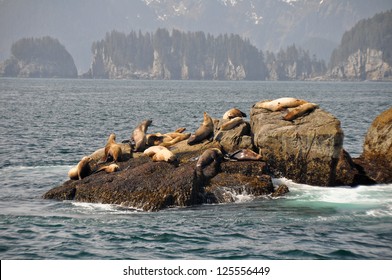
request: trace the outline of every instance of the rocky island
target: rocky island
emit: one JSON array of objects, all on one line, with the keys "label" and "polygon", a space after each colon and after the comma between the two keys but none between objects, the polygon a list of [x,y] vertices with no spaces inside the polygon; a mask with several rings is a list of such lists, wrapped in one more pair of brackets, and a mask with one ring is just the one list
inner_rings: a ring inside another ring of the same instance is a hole
[{"label": "rocky island", "polygon": [[11,57],[2,63],[0,63],[0,77],[40,78],[78,78],[77,68],[71,55],[59,41],[48,36],[41,38],[24,38],[17,41],[11,46]]},{"label": "rocky island", "polygon": [[[367,168],[362,167],[358,161],[354,161],[343,148],[343,133],[338,119],[315,104],[292,98],[282,98],[271,101],[260,101],[251,108],[249,123],[243,118],[244,113],[227,117],[227,113],[222,119],[212,119],[205,112],[203,122],[196,132],[186,135],[185,139],[174,141],[178,135],[183,135],[183,129],[167,134],[147,134],[148,125],[152,121],[142,122],[133,132],[134,138],[125,143],[115,142],[113,137],[109,137],[108,144],[87,157],[88,174],[67,181],[44,194],[44,199],[71,200],[85,202],[115,204],[147,211],[156,211],[170,207],[179,207],[210,203],[226,203],[235,201],[235,196],[244,193],[258,197],[280,197],[289,191],[285,185],[274,186],[270,176],[284,176],[296,182],[320,186],[357,185],[378,183],[377,178],[368,174]],[[114,165],[118,171],[98,172],[107,167],[113,155],[120,156]],[[389,128],[380,132],[390,137],[392,130],[389,123]],[[135,148],[134,142],[141,139],[143,148]],[[156,157],[160,150],[165,150],[167,156]],[[390,154],[391,146],[388,142],[386,147]]]}]

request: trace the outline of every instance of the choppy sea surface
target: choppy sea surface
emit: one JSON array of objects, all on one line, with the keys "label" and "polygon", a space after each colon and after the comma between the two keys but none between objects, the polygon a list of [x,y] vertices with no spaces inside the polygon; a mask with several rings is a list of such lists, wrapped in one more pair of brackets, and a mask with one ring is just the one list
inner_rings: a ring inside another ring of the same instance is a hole
[{"label": "choppy sea surface", "polygon": [[392,83],[304,82],[229,82],[207,81],[148,81],[25,79],[0,79],[0,259],[241,259],[392,259],[392,184],[369,186],[329,188],[297,184],[285,178],[274,178],[275,183],[283,182],[289,186],[290,192],[286,197],[278,199],[260,198],[245,195],[237,197],[236,203],[169,209],[154,213],[112,205],[45,200],[41,198],[45,192],[67,180],[67,171],[83,156],[103,147],[109,134],[115,132],[118,140],[128,139],[134,127],[145,118],[152,118],[151,132],[167,132],[184,125],[190,133],[201,124],[203,111],[207,111],[212,117],[220,117],[228,109],[236,107],[248,113],[254,103],[261,100],[289,96],[305,99],[316,103],[339,118],[345,135],[344,147],[354,157],[361,155],[364,136],[369,126],[376,116],[392,106]]}]

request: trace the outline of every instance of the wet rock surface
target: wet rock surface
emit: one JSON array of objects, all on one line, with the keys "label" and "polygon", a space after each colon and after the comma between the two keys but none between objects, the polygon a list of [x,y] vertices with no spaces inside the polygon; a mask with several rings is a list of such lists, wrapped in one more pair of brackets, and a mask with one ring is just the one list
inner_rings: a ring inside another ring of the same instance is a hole
[{"label": "wet rock surface", "polygon": [[378,183],[392,183],[392,106],[391,108],[381,113],[372,123],[367,132],[364,143],[363,153],[358,159],[354,159],[354,162],[362,167],[364,172],[373,180]]},{"label": "wet rock surface", "polygon": [[[270,176],[266,174],[266,164],[259,161],[248,161],[244,162],[236,161],[223,162],[218,170],[210,166],[206,167],[203,178],[196,174],[196,162],[201,153],[207,149],[219,146],[217,142],[205,142],[196,145],[190,146],[183,141],[175,145],[171,149],[177,156],[179,160],[178,166],[165,162],[153,162],[149,157],[135,153],[133,158],[118,163],[120,171],[107,174],[103,172],[93,174],[81,180],[70,180],[44,194],[44,199],[71,200],[85,202],[115,204],[150,211],[156,211],[170,207],[179,207],[195,205],[205,203],[219,203],[233,201],[234,195],[246,193],[250,195],[259,196],[271,194],[274,190]],[[221,199],[225,196],[232,198]]]}]

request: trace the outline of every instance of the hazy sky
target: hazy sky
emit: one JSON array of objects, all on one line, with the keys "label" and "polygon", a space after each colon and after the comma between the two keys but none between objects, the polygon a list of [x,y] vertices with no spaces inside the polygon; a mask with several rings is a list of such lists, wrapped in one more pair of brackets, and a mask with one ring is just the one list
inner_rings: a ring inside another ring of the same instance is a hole
[{"label": "hazy sky", "polygon": [[92,59],[91,50],[92,41],[104,39],[105,33],[114,29],[127,33],[133,30],[154,31],[159,27],[174,28],[186,31],[202,31],[213,34],[226,33],[236,33],[248,38],[260,49],[277,51],[281,48],[293,43],[316,52],[319,57],[325,58],[339,42],[343,32],[354,25],[358,20],[392,8],[392,0],[299,0],[295,1],[285,0],[245,0],[241,1],[227,0],[184,0],[180,1],[170,0],[162,1],[150,0],[6,0],[0,0],[0,62],[9,57],[11,44],[22,37],[39,37],[48,35],[58,39],[72,55],[80,73],[88,70]]}]

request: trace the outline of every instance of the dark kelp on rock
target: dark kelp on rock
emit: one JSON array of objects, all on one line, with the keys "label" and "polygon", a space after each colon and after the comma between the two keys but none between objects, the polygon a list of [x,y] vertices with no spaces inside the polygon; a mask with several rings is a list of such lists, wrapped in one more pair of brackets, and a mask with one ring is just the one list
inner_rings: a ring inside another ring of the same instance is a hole
[{"label": "dark kelp on rock", "polygon": [[153,162],[148,156],[141,156],[117,163],[120,167],[120,171],[108,174],[104,172],[93,174],[81,180],[69,180],[62,185],[50,190],[43,197],[47,199],[70,200],[84,202],[114,204],[150,211],[156,211],[170,207],[180,207],[208,203],[230,202],[221,198],[222,192],[231,193],[245,193],[256,196],[272,194],[274,190],[270,176],[265,174],[265,164],[259,161],[251,162],[224,162],[220,168],[219,173],[201,178],[197,175],[196,168],[197,159],[205,150],[220,146],[217,142],[205,142],[191,146],[187,145],[185,140],[173,146],[172,151],[177,155],[180,163],[177,167],[171,163],[163,162]]}]

